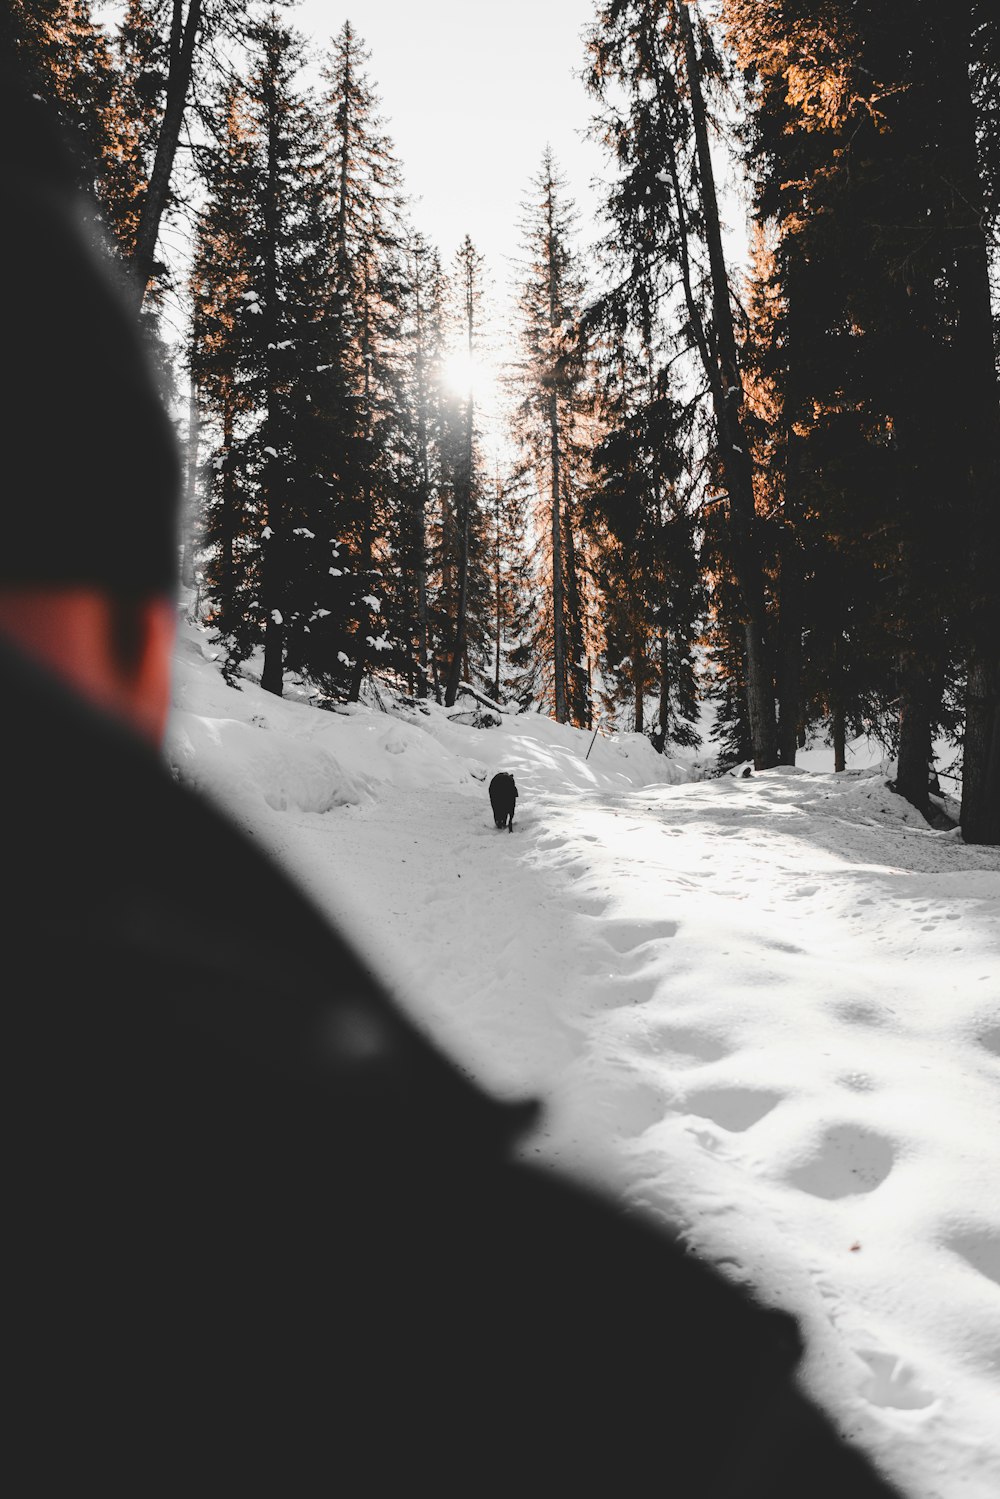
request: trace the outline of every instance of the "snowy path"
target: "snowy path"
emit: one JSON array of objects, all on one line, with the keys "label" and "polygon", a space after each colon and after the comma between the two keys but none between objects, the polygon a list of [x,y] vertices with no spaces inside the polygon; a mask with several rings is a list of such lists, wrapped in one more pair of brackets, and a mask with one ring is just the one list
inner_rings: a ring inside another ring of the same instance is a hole
[{"label": "snowy path", "polygon": [[624,1185],[627,1196],[680,1226],[694,1249],[804,1319],[809,1345],[807,1384],[918,1499],[985,1499],[1000,1492],[1000,857],[906,822],[880,780],[788,773],[628,791],[556,794],[507,756],[523,791],[514,835],[493,829],[484,787],[387,789],[378,803],[324,817],[286,812],[275,831],[304,876],[411,1007],[475,1075],[501,1092],[542,1092],[551,1100],[546,1134],[529,1148]]},{"label": "snowy path", "polygon": [[[507,1095],[546,1097],[546,1124],[524,1149],[591,1176],[678,1227],[694,1251],[799,1316],[807,1337],[806,1383],[841,1425],[873,1453],[910,1499],[996,1499],[1000,1492],[1000,850],[965,848],[958,835],[935,832],[887,790],[880,770],[836,776],[819,768],[695,782],[634,735],[598,740],[532,713],[483,731],[450,720],[445,711],[333,714],[221,682],[199,632],[189,631],[178,654],[170,754],[178,775],[212,792],[298,873],[314,900],[340,919],[415,1016],[485,1085]],[[514,834],[494,830],[484,781],[498,768],[514,771],[521,793]]]},{"label": "snowy path", "polygon": [[594,902],[592,943],[615,951],[619,976],[634,993],[593,1020],[591,1048],[634,1077],[632,1135],[622,1129],[631,1196],[683,1226],[693,1247],[805,1319],[809,1345],[808,1384],[915,1495],[985,1498],[1000,1492],[1000,883],[996,851],[976,851],[899,820],[899,806],[879,780],[775,773],[745,782],[727,779],[553,809],[540,840],[542,851],[575,873],[574,889]]}]

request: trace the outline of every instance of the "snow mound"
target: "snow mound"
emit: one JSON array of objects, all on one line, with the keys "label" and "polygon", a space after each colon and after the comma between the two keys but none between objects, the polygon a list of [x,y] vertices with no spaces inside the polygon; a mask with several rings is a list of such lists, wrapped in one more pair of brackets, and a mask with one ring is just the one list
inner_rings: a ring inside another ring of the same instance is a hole
[{"label": "snow mound", "polygon": [[[383,711],[361,704],[342,705],[334,712],[318,712],[307,685],[291,680],[285,697],[277,698],[249,679],[232,688],[222,678],[217,650],[203,629],[182,620],[175,653],[173,695],[175,714],[167,750],[179,774],[234,807],[249,794],[272,809],[320,812],[381,796],[386,789],[457,788],[472,796],[481,794],[481,783],[500,769],[511,771],[519,783],[521,811],[532,798],[549,793],[626,790],[641,786],[682,784],[695,778],[689,766],[656,752],[645,735],[597,733],[560,724],[540,714],[489,714],[490,722],[478,728],[472,720],[483,717],[481,706],[464,695],[459,700],[459,713],[430,702]],[[476,712],[463,712],[471,700]]]},{"label": "snow mound", "polygon": [[484,764],[491,773],[501,769],[514,774],[523,803],[526,796],[593,791],[625,790],[648,785],[673,785],[694,780],[691,769],[677,760],[657,753],[648,739],[640,734],[611,734],[565,725],[538,713],[505,714],[498,725],[479,729],[460,723],[436,704],[428,704],[408,720],[466,762]]},{"label": "snow mound", "polygon": [[333,754],[320,746],[253,724],[180,712],[172,718],[165,747],[168,761],[180,780],[222,801],[233,812],[243,815],[257,803],[276,811],[329,812],[332,808],[363,802],[369,793],[362,779],[348,772]]},{"label": "snow mound", "polygon": [[442,745],[416,725],[396,716],[359,708],[348,716],[312,714],[321,721],[313,726],[313,733],[325,743],[335,744],[338,757],[342,762],[381,787],[411,788],[437,786],[467,786],[471,779],[470,769],[463,756]]}]

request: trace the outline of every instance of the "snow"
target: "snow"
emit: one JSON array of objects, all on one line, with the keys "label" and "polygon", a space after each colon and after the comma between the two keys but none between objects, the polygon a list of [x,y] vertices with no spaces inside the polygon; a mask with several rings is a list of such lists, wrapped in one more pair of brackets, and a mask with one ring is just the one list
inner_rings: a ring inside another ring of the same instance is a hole
[{"label": "snow", "polygon": [[[694,1252],[799,1317],[807,1339],[804,1384],[911,1499],[996,1499],[1000,1471],[1000,849],[965,847],[958,832],[936,832],[888,789],[880,750],[862,740],[850,747],[847,773],[832,774],[832,751],[814,746],[795,768],[697,781],[693,756],[665,759],[640,735],[591,735],[534,714],[505,714],[499,728],[469,728],[441,708],[316,710],[303,683],[278,700],[249,681],[237,692],[223,683],[205,634],[182,628],[168,753],[178,775],[218,795],[348,932],[411,1012],[472,1075],[503,1096],[546,1095],[548,1118],[526,1153],[588,1177],[679,1227]],[[520,792],[513,834],[495,830],[485,787],[497,769],[513,772]]]}]

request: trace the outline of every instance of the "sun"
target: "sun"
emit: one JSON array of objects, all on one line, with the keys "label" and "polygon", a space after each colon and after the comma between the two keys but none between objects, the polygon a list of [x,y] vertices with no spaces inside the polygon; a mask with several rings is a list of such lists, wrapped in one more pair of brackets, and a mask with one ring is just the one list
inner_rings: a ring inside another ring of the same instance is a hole
[{"label": "sun", "polygon": [[482,360],[465,348],[446,353],[442,361],[442,375],[446,389],[454,396],[465,399],[471,395],[476,404],[481,404],[493,386],[493,378]]}]

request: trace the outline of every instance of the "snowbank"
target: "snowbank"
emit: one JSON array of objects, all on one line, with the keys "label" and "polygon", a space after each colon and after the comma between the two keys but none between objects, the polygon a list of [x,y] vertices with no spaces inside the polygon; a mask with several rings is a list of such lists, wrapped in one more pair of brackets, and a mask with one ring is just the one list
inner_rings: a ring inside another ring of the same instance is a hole
[{"label": "snowbank", "polygon": [[503,715],[499,727],[475,729],[454,719],[468,703],[450,711],[434,703],[384,712],[358,704],[327,713],[310,704],[308,691],[292,685],[289,696],[279,699],[246,680],[236,689],[222,679],[208,635],[197,627],[182,621],[175,660],[174,712],[168,737],[168,757],[181,777],[222,799],[233,811],[249,805],[320,813],[379,797],[386,788],[459,787],[472,796],[498,768],[513,771],[522,793],[625,789],[650,784],[675,784],[692,779],[691,769],[656,753],[644,735],[594,735],[536,714]]}]

